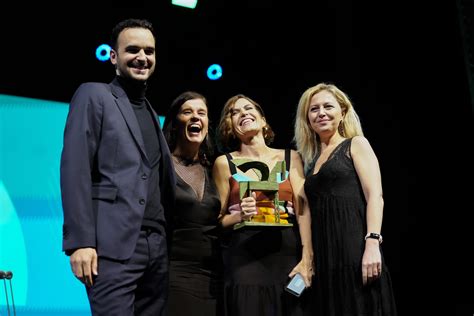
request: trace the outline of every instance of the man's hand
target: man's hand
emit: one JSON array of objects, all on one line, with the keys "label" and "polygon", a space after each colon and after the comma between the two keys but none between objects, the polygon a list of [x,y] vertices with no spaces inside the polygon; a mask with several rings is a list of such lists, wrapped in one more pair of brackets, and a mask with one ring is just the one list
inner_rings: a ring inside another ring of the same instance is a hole
[{"label": "man's hand", "polygon": [[75,250],[70,257],[70,262],[72,270],[75,276],[83,283],[88,286],[93,286],[93,277],[98,275],[98,259],[96,250],[93,248],[80,248]]}]

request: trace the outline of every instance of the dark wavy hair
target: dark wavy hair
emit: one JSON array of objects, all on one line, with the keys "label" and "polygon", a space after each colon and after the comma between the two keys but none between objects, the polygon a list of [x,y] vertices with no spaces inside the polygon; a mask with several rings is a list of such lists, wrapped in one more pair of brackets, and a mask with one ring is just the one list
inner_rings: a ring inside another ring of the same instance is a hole
[{"label": "dark wavy hair", "polygon": [[[235,135],[233,130],[232,123],[231,113],[235,104],[237,100],[242,98],[248,100],[252,104],[253,104],[263,118],[266,119],[264,112],[261,106],[255,101],[248,97],[243,94],[237,94],[228,99],[225,104],[221,112],[220,121],[217,130],[217,142],[219,151],[223,153],[238,150],[240,146],[240,141]],[[275,135],[269,123],[266,121],[266,125],[263,129],[263,134],[266,145],[270,145],[273,141]]]},{"label": "dark wavy hair", "polygon": [[[186,91],[179,95],[172,103],[166,115],[163,127],[163,132],[169,148],[172,153],[176,147],[177,143],[177,139],[176,118],[180,110],[182,105],[187,101],[195,99],[201,99],[208,107],[206,98],[202,95],[196,92],[192,91]],[[210,134],[211,130],[210,125],[208,128],[208,133],[203,141],[200,146],[198,156],[201,164],[205,166],[211,166],[214,154],[212,138]]]}]

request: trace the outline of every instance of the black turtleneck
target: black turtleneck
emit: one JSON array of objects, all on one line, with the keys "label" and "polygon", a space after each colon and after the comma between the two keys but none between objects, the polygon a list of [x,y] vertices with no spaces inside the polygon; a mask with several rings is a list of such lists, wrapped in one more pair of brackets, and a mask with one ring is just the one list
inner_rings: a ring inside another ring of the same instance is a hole
[{"label": "black turtleneck", "polygon": [[156,120],[153,116],[152,110],[146,104],[146,100],[145,96],[147,87],[146,82],[142,82],[118,77],[118,80],[124,89],[131,103],[141,129],[143,139],[147,156],[151,166],[157,164],[161,156],[160,147],[157,134],[157,125]]},{"label": "black turtleneck", "polygon": [[160,145],[157,132],[159,127],[151,109],[147,104],[145,96],[147,87],[146,82],[142,82],[134,80],[130,80],[122,77],[117,77],[117,79],[125,91],[131,103],[141,131],[145,147],[146,154],[151,168],[150,174],[146,178],[149,187],[148,194],[143,221],[143,226],[155,228],[164,231],[163,227],[165,223],[164,211],[161,203],[159,183],[159,166],[161,155]]}]

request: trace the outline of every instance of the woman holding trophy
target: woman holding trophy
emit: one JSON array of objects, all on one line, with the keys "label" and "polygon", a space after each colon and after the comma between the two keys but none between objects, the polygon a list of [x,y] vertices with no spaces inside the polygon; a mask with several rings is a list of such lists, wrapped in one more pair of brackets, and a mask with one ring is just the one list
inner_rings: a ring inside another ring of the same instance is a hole
[{"label": "woman holding trophy", "polygon": [[285,290],[288,281],[296,275],[302,278],[306,287],[310,286],[313,273],[313,257],[310,226],[311,220],[304,193],[304,177],[301,159],[295,151],[288,149],[277,149],[269,147],[274,135],[261,106],[245,95],[239,94],[229,98],[222,111],[217,136],[221,151],[225,153],[216,159],[213,169],[213,174],[222,204],[219,220],[225,231],[223,241],[224,279],[224,303],[225,315],[294,315],[305,315],[310,313],[309,302],[304,294],[298,297]]}]

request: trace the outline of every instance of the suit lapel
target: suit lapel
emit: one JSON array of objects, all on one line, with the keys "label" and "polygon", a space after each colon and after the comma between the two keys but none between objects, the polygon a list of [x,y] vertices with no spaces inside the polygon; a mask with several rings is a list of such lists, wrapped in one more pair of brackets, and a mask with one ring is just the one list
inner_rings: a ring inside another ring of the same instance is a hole
[{"label": "suit lapel", "polygon": [[116,79],[111,83],[112,91],[117,98],[116,101],[119,108],[135,141],[137,144],[147,164],[149,165],[149,161],[147,156],[143,139],[138,121],[128,98],[124,90],[120,86]]}]

